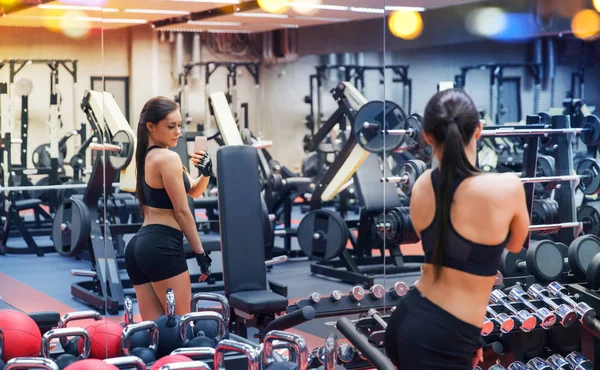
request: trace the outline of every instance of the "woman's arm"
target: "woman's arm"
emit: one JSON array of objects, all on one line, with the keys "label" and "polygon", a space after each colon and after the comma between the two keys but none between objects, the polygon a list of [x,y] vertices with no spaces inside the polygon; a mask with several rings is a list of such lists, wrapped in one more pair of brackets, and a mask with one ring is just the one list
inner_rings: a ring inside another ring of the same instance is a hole
[{"label": "woman's arm", "polygon": [[174,208],[174,215],[189,243],[193,251],[197,254],[202,254],[204,252],[197,230],[195,220],[189,207],[182,177],[183,169],[181,160],[177,153],[170,151],[163,151],[164,153],[159,164],[159,168],[162,178],[164,186],[169,196]]},{"label": "woman's arm", "polygon": [[207,187],[210,179],[210,177],[202,176],[196,179],[192,179],[194,178],[189,174],[187,174],[189,180],[191,185],[190,189],[187,194],[188,195],[193,198],[199,198],[203,194]]},{"label": "woman's arm", "polygon": [[527,206],[524,187],[519,178],[511,175],[512,176],[506,176],[508,181],[512,184],[510,186],[511,188],[509,193],[510,195],[505,198],[512,200],[514,212],[509,228],[510,232],[510,238],[507,244],[506,249],[514,253],[519,253],[523,247],[524,242],[529,234],[530,218]]}]

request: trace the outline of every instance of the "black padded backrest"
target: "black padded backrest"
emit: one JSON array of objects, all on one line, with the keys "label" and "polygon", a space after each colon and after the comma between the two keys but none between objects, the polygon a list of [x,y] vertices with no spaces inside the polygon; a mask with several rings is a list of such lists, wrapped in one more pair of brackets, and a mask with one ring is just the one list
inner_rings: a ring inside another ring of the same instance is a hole
[{"label": "black padded backrest", "polygon": [[261,191],[258,168],[258,159],[257,150],[251,146],[225,146],[218,149],[216,157],[217,163],[218,203],[224,286],[226,295],[240,291],[259,290],[266,290],[265,245],[262,220]]},{"label": "black padded backrest", "polygon": [[[381,164],[378,155],[371,153],[359,167],[354,175],[354,184],[357,194],[359,200],[367,212],[380,212],[386,209],[390,209],[394,207],[399,207],[403,205],[397,191],[394,183],[382,183],[380,180],[383,175],[381,168]],[[386,161],[383,162],[386,167],[386,176],[391,176],[391,171]],[[384,205],[384,199],[383,192],[385,192],[385,208]]]}]

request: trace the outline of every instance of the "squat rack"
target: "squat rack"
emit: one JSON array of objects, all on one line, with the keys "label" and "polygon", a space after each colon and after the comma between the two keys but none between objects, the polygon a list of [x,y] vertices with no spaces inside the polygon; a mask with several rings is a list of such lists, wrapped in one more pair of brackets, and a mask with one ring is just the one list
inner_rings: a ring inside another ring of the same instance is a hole
[{"label": "squat rack", "polygon": [[[493,119],[494,95],[494,88],[496,88],[496,106],[497,112],[494,121],[500,125],[501,107],[502,103],[503,83],[504,73],[505,69],[523,69],[530,74],[534,81],[533,114],[539,113],[539,102],[541,90],[541,85],[542,75],[541,64],[532,62],[518,63],[493,63],[475,65],[460,67],[461,72],[455,76],[455,83],[458,88],[463,89],[466,84],[467,76],[468,72],[474,70],[489,70],[490,91],[489,98],[489,114]],[[519,92],[519,103],[520,101],[520,90]]]},{"label": "squat rack", "polygon": [[[323,123],[321,119],[322,113],[322,92],[323,82],[326,78],[326,72],[330,70],[335,70],[344,72],[344,80],[352,83],[360,92],[364,94],[365,82],[365,71],[378,71],[382,80],[379,81],[383,84],[386,70],[391,70],[393,74],[391,82],[403,84],[403,102],[402,107],[406,112],[410,114],[412,98],[412,81],[408,76],[409,65],[391,65],[379,66],[369,65],[365,66],[350,64],[336,64],[334,65],[322,65],[316,66],[316,74],[309,75],[309,87],[310,91],[308,96],[304,101],[310,105],[310,120],[308,126],[312,136],[315,132],[315,122],[317,131]],[[316,113],[314,97],[315,84],[316,86]]]}]

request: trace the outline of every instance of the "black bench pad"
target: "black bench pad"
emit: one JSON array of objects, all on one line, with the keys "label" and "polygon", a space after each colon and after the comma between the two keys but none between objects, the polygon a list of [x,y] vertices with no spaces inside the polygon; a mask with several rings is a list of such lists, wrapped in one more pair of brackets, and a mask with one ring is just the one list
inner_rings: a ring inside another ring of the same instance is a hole
[{"label": "black bench pad", "polygon": [[257,315],[266,314],[270,314],[285,311],[288,304],[288,300],[287,298],[270,291],[262,290],[252,290],[250,291],[242,291],[229,294],[229,300],[230,306],[235,309],[238,309],[244,312]]}]

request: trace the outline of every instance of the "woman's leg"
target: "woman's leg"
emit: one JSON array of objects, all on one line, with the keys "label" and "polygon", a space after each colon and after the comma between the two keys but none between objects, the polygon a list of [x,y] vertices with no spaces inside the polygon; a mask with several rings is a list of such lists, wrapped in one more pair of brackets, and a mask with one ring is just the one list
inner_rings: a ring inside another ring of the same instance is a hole
[{"label": "woman's leg", "polygon": [[138,305],[142,319],[142,321],[153,321],[157,319],[161,316],[165,314],[163,306],[157,296],[152,286],[152,282],[139,285],[134,285],[134,289],[136,293]]},{"label": "woman's leg", "polygon": [[172,288],[175,296],[175,313],[181,316],[190,312],[191,306],[191,281],[189,271],[186,271],[170,278],[155,282],[152,282],[152,287],[162,306],[166,313],[166,290]]}]

